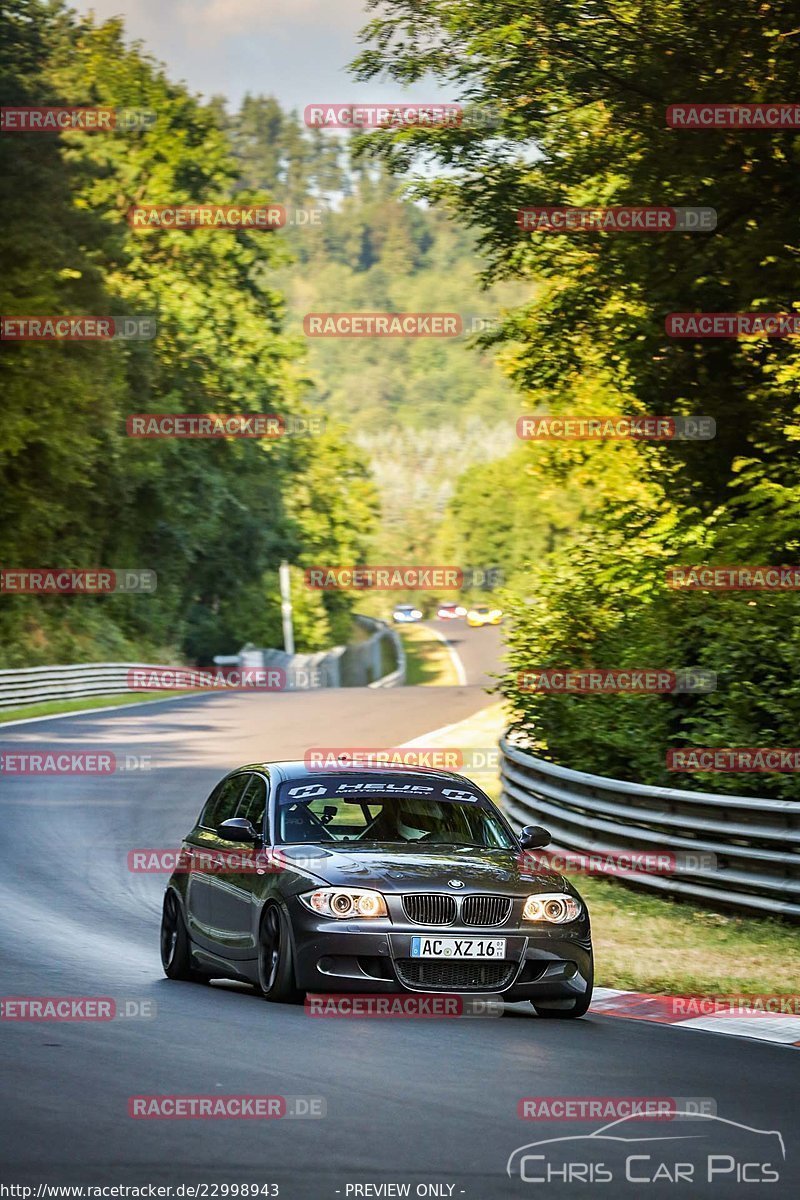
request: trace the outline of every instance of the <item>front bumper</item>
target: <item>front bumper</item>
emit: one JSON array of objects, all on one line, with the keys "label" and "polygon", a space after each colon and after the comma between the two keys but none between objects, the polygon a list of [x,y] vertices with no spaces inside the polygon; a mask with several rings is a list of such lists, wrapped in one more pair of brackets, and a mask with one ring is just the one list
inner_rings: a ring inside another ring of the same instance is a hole
[{"label": "front bumper", "polygon": [[[392,923],[387,920],[352,922],[321,918],[308,912],[296,898],[289,905],[295,945],[295,969],[299,989],[319,993],[350,993],[445,992],[449,994],[490,993],[503,995],[507,1000],[572,999],[583,996],[592,977],[592,953],[588,922],[580,919],[569,932],[560,927],[543,930],[505,926],[486,928],[451,926],[430,930],[418,925]],[[410,959],[411,937],[428,934],[451,938],[506,938],[505,971],[501,973],[495,960]],[[491,971],[468,970],[489,963]],[[420,969],[420,964],[436,964],[433,970]]]}]

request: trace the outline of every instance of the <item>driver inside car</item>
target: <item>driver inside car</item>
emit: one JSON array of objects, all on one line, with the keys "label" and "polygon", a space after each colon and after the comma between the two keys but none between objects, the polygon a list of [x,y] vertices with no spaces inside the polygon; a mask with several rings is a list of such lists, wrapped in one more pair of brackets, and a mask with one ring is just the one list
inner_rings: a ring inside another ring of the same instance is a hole
[{"label": "driver inside car", "polygon": [[407,841],[418,841],[434,832],[434,826],[431,820],[430,805],[422,806],[417,806],[412,803],[406,802],[397,811],[397,828],[399,839]]}]

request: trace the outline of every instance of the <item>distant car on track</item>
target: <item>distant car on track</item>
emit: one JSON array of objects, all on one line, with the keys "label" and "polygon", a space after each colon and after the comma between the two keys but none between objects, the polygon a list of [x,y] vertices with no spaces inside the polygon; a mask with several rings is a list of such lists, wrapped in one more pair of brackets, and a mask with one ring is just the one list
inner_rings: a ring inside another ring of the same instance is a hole
[{"label": "distant car on track", "polygon": [[450,620],[464,617],[466,613],[466,608],[461,605],[453,603],[444,603],[439,605],[437,612],[437,618],[441,620]]},{"label": "distant car on track", "polygon": [[581,1017],[589,1007],[594,979],[589,916],[580,895],[564,877],[538,867],[524,851],[547,845],[551,837],[539,826],[526,827],[518,837],[489,798],[467,778],[443,771],[376,766],[315,770],[299,762],[271,762],[238,768],[216,785],[182,847],[179,865],[168,882],[163,907],[161,951],[165,973],[172,979],[230,978],[254,983],[269,1000],[291,1001],[308,992],[386,993],[429,992],[501,994],[513,1001],[530,1000],[540,1017]]},{"label": "distant car on track", "polygon": [[392,616],[395,623],[411,623],[421,621],[423,616],[422,611],[412,605],[405,604],[395,606]]},{"label": "distant car on track", "polygon": [[503,611],[499,608],[491,608],[486,605],[481,605],[470,608],[467,612],[466,617],[468,625],[472,627],[479,627],[487,625],[498,625],[502,622],[503,616]]}]

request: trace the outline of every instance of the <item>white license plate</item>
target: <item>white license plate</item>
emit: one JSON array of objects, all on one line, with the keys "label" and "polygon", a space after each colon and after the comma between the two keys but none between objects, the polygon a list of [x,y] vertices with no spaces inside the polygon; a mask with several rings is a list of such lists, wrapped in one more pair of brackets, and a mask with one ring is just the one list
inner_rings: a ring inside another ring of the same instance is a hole
[{"label": "white license plate", "polygon": [[411,940],[411,958],[430,958],[479,959],[504,959],[506,950],[506,939],[445,938],[422,936],[414,936]]}]

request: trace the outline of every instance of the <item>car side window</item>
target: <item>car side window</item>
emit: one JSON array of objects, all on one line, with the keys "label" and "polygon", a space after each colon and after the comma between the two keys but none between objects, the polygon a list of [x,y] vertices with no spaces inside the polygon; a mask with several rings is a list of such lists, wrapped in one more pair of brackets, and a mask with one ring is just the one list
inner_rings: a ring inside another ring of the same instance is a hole
[{"label": "car side window", "polygon": [[267,790],[264,780],[259,776],[253,775],[247,788],[240,800],[235,816],[249,820],[257,831],[261,832],[263,824],[266,806]]},{"label": "car side window", "polygon": [[219,824],[235,815],[239,801],[248,783],[252,777],[247,774],[240,774],[224,779],[212,793],[206,805],[200,820],[201,827],[215,830]]}]

